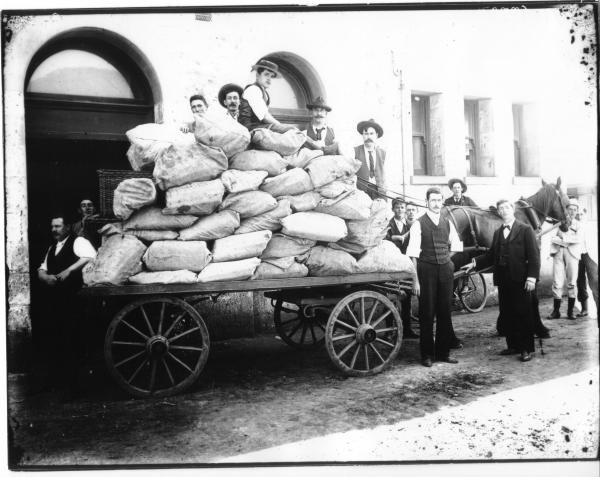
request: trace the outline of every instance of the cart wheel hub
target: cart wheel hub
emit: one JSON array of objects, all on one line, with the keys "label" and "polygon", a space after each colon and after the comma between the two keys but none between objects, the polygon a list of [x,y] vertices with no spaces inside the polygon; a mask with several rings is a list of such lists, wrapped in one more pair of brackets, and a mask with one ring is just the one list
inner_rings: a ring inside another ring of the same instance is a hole
[{"label": "cart wheel hub", "polygon": [[158,357],[166,354],[169,348],[168,341],[165,337],[161,336],[154,336],[148,341],[147,348],[149,353],[154,356]]},{"label": "cart wheel hub", "polygon": [[372,326],[367,324],[361,324],[357,330],[357,339],[359,343],[364,344],[370,343],[376,340],[376,333]]}]

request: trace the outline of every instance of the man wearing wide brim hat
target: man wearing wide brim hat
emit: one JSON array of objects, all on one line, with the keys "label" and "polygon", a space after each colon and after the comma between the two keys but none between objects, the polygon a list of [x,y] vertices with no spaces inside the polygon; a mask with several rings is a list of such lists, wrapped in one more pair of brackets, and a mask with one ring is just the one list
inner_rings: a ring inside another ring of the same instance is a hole
[{"label": "man wearing wide brim hat", "polygon": [[470,198],[464,195],[467,190],[467,186],[465,182],[459,178],[453,178],[448,181],[448,186],[453,193],[453,195],[444,201],[444,205],[449,206],[453,205],[458,206],[477,207],[477,204]]},{"label": "man wearing wide brim hat", "polygon": [[333,128],[329,127],[327,123],[327,118],[328,114],[332,109],[326,102],[323,97],[319,96],[305,106],[311,113],[311,120],[303,132],[310,138],[320,145],[328,149],[324,151],[326,155],[328,152],[337,153],[337,145],[335,139],[335,134]]},{"label": "man wearing wide brim hat", "polygon": [[383,129],[374,119],[370,119],[357,123],[357,130],[362,136],[363,140],[363,144],[355,147],[355,159],[360,160],[361,166],[357,174],[357,188],[366,192],[372,199],[381,198],[385,198],[386,190],[385,165],[386,151],[377,145],[378,139],[383,136]]},{"label": "man wearing wide brim hat", "polygon": [[576,219],[576,215],[579,211],[579,205],[576,199],[571,198],[567,207],[567,216],[557,231],[556,235],[551,240],[551,250],[550,254],[553,258],[553,276],[552,293],[554,300],[553,312],[548,318],[553,319],[560,318],[560,308],[564,287],[566,280],[568,301],[567,318],[574,320],[574,307],[577,294],[577,280],[579,263],[585,242],[584,228],[580,222]]},{"label": "man wearing wide brim hat", "polygon": [[239,111],[240,103],[243,92],[243,88],[235,83],[230,83],[225,85],[219,90],[218,97],[219,102],[227,111],[230,116],[237,121],[239,116]]}]

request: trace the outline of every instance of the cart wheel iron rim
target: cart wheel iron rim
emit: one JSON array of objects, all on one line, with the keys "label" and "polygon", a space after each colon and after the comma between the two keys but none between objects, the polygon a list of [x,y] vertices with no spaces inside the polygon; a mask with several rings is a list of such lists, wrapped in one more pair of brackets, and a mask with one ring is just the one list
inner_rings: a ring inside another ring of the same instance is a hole
[{"label": "cart wheel iron rim", "polygon": [[402,324],[399,312],[392,302],[385,296],[375,291],[357,291],[345,297],[334,307],[328,320],[325,338],[327,351],[333,363],[344,373],[353,376],[363,376],[379,373],[389,366],[398,355],[402,342]]},{"label": "cart wheel iron rim", "polygon": [[312,348],[322,344],[325,337],[325,324],[331,308],[316,305],[307,306],[284,302],[279,298],[274,305],[274,323],[277,332],[284,342],[293,347],[299,349]]},{"label": "cart wheel iron rim", "polygon": [[474,313],[481,311],[485,306],[488,298],[487,287],[483,274],[478,273],[467,274],[462,280],[459,280],[459,287],[464,288],[459,291],[460,302],[467,311]]},{"label": "cart wheel iron rim", "polygon": [[108,370],[120,387],[133,396],[144,397],[154,396],[159,397],[172,395],[183,391],[191,386],[198,378],[207,360],[210,348],[210,340],[207,328],[200,314],[189,304],[179,298],[171,297],[142,298],[127,305],[116,314],[110,324],[105,337],[104,354]]}]

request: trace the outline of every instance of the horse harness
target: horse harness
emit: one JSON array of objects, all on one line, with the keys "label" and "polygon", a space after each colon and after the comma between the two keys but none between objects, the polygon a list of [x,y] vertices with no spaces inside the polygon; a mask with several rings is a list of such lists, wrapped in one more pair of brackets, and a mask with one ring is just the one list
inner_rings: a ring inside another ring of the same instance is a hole
[{"label": "horse harness", "polygon": [[447,209],[454,226],[457,231],[459,230],[458,224],[456,218],[452,211],[457,209],[462,211],[465,215],[468,221],[469,227],[469,231],[473,240],[474,246],[476,250],[485,249],[485,247],[481,247],[478,243],[474,225],[473,222],[473,218],[468,211],[469,207],[459,206],[448,206]]}]

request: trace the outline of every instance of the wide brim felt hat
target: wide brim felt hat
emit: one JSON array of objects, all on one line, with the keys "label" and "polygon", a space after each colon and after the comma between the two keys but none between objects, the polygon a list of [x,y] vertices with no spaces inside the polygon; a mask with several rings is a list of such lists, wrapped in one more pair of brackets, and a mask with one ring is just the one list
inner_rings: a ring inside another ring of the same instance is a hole
[{"label": "wide brim felt hat", "polygon": [[243,88],[236,84],[231,83],[224,85],[219,91],[218,96],[218,100],[220,104],[224,106],[224,101],[226,96],[231,92],[237,92],[241,99],[243,92]]},{"label": "wide brim felt hat", "polygon": [[382,137],[384,132],[382,127],[373,119],[371,117],[371,119],[359,122],[357,125],[357,130],[360,135],[364,130],[365,129],[370,127],[374,128],[378,135],[378,137]]},{"label": "wide brim felt hat", "polygon": [[462,189],[462,193],[466,192],[467,190],[467,186],[465,182],[459,178],[453,178],[448,181],[448,188],[451,189],[452,189],[453,184],[454,184],[457,182],[461,184]]},{"label": "wide brim felt hat", "polygon": [[329,112],[333,109],[326,103],[326,102],[323,98],[319,96],[312,102],[307,104],[306,107],[309,110],[317,108],[321,108]]},{"label": "wide brim felt hat", "polygon": [[273,62],[270,61],[265,59],[260,59],[258,62],[251,67],[251,71],[261,68],[271,71],[275,76],[279,76],[279,72],[278,65]]}]

